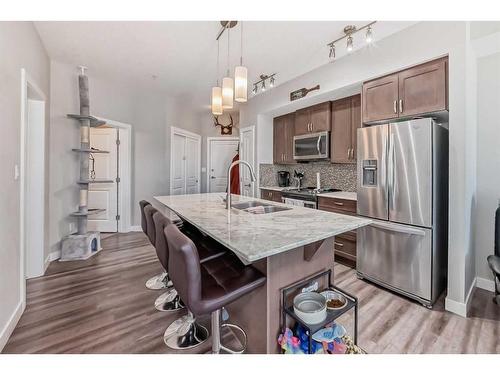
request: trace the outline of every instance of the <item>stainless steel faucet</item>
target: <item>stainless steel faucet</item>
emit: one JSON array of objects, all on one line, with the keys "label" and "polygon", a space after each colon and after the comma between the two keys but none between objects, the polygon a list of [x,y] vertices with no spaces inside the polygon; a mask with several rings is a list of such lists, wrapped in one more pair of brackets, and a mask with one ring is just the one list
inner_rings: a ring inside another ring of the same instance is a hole
[{"label": "stainless steel faucet", "polygon": [[226,205],[226,209],[230,210],[231,206],[231,195],[230,191],[231,181],[231,171],[233,167],[240,164],[244,164],[245,165],[249,168],[251,181],[255,182],[256,178],[252,167],[248,162],[242,160],[238,160],[234,162],[233,162],[228,169],[227,176],[227,190]]}]

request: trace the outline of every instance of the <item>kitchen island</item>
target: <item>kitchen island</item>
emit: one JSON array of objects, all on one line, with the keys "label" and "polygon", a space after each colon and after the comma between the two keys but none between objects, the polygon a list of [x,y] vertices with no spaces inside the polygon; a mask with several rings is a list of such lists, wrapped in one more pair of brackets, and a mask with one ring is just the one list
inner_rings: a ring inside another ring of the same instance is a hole
[{"label": "kitchen island", "polygon": [[[371,221],[367,219],[282,204],[254,198],[232,195],[232,210],[226,210],[223,193],[200,194],[154,197],[160,204],[173,211],[182,219],[222,244],[237,255],[244,264],[251,264],[267,276],[267,284],[228,306],[231,320],[245,329],[248,335],[248,353],[278,353],[276,338],[281,330],[281,289],[327,269],[333,270],[333,248],[334,236],[368,225]],[[267,211],[251,208],[260,205],[271,207],[266,213],[252,213],[244,208],[248,206],[256,212]]]}]

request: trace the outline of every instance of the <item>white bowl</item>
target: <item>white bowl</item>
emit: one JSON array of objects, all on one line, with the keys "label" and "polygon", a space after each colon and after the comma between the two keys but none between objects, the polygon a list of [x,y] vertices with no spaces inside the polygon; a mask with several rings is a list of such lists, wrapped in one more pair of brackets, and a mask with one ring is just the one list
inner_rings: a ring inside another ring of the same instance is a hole
[{"label": "white bowl", "polygon": [[316,324],[320,323],[325,320],[327,316],[326,301],[325,297],[320,294],[316,292],[305,292],[299,294],[295,297],[293,302],[294,310],[295,314],[305,323],[310,324]]}]

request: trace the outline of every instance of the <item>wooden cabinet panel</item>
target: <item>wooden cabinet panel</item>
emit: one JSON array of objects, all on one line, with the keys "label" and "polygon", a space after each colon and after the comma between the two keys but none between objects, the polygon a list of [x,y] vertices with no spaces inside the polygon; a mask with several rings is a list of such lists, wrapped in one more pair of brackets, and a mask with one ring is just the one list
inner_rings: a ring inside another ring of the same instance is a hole
[{"label": "wooden cabinet panel", "polygon": [[351,163],[350,157],[352,141],[352,136],[351,123],[352,119],[351,110],[351,98],[346,98],[337,100],[332,103],[332,117],[331,148],[331,161],[337,163]]},{"label": "wooden cabinet panel", "polygon": [[327,211],[340,213],[345,214],[356,214],[357,206],[357,202],[353,200],[342,199],[327,197],[318,197],[318,206],[319,208]]},{"label": "wooden cabinet panel", "polygon": [[349,237],[343,235],[335,236],[334,243],[334,249],[335,261],[346,265],[355,268],[356,266],[357,253],[356,250],[356,240]]},{"label": "wooden cabinet panel", "polygon": [[398,116],[397,106],[399,85],[398,84],[398,74],[394,74],[364,83],[362,92],[363,118],[363,122],[369,122],[397,118]]},{"label": "wooden cabinet panel", "polygon": [[361,116],[361,95],[356,95],[351,98],[351,149],[352,147],[351,155],[351,161],[355,163],[357,158],[357,130],[362,127]]},{"label": "wooden cabinet panel", "polygon": [[331,102],[326,102],[310,107],[310,114],[311,132],[315,132],[330,131],[331,127]]},{"label": "wooden cabinet panel", "polygon": [[293,154],[294,120],[296,114],[293,113],[281,116],[274,119],[273,128],[273,162],[276,164],[289,164],[294,163]]},{"label": "wooden cabinet panel", "polygon": [[399,99],[398,108],[400,116],[407,116],[445,110],[447,109],[447,88],[446,79],[447,61],[443,59],[435,61],[402,71],[399,75]]},{"label": "wooden cabinet panel", "polygon": [[261,189],[261,199],[263,199],[282,203],[282,193],[279,191],[269,190],[265,189]]},{"label": "wooden cabinet panel", "polygon": [[305,134],[310,132],[310,112],[309,108],[305,108],[297,111],[295,113],[294,128],[295,126],[295,135],[300,135]]},{"label": "wooden cabinet panel", "polygon": [[285,130],[285,126],[286,122],[283,116],[274,119],[273,128],[273,162],[276,164],[280,164],[284,163],[284,156],[286,151],[285,149],[286,145],[286,141],[283,136]]}]

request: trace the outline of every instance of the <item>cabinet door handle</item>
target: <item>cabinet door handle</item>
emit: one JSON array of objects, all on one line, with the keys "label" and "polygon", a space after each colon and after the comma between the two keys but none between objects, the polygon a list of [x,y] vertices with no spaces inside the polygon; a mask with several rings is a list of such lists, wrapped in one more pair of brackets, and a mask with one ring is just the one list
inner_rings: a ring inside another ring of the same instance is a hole
[{"label": "cabinet door handle", "polygon": [[394,100],[393,105],[394,112],[395,114],[399,113],[397,111],[397,100]]},{"label": "cabinet door handle", "polygon": [[399,101],[399,112],[402,113],[403,113],[403,101],[401,98]]},{"label": "cabinet door handle", "polygon": [[347,159],[350,159],[350,150],[352,149],[348,148],[347,153]]},{"label": "cabinet door handle", "polygon": [[314,125],[311,121],[311,131],[315,130],[314,129]]},{"label": "cabinet door handle", "polygon": [[344,206],[344,203],[341,202],[333,201],[334,204],[340,206]]},{"label": "cabinet door handle", "polygon": [[334,242],[334,245],[339,247],[341,248],[345,245],[343,244],[338,242]]}]

